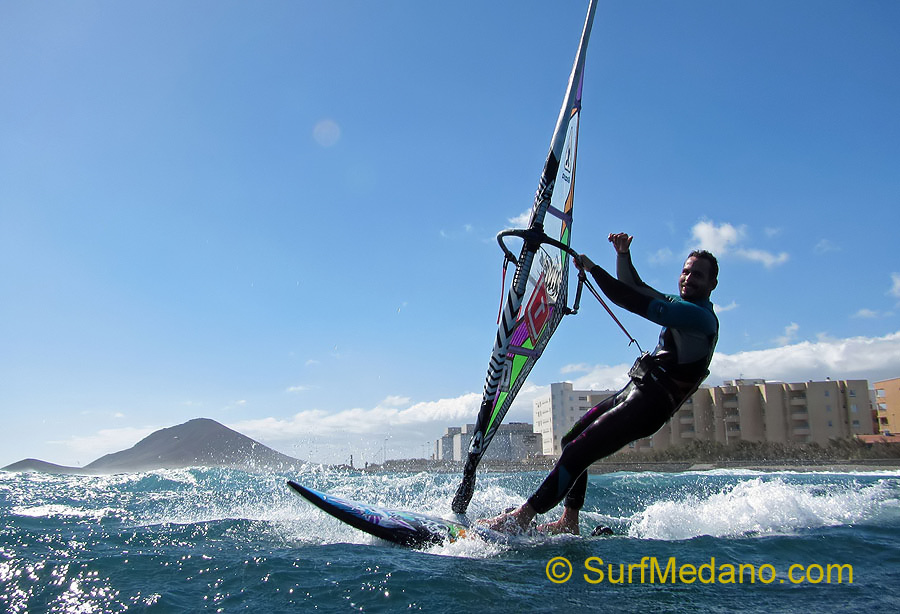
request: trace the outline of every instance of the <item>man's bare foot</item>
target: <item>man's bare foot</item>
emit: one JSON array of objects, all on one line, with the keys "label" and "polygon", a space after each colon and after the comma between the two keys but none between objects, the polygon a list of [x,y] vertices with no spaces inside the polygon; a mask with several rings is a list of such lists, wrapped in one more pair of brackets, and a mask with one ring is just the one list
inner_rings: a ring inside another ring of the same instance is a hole
[{"label": "man's bare foot", "polygon": [[568,523],[564,523],[562,519],[560,520],[539,525],[536,529],[540,532],[552,535],[561,534],[569,534],[580,535],[580,533],[578,525],[573,526]]},{"label": "man's bare foot", "polygon": [[499,515],[493,518],[479,520],[478,523],[491,529],[499,532],[510,533],[515,533],[523,531],[528,528],[535,515],[534,511],[527,503],[522,506],[513,510]]},{"label": "man's bare foot", "polygon": [[491,518],[477,520],[478,524],[485,526],[493,530],[506,533],[513,532],[519,525],[513,512],[507,512]]},{"label": "man's bare foot", "polygon": [[557,521],[543,524],[537,527],[539,531],[550,534],[567,534],[580,535],[579,516],[579,511],[567,508],[564,508],[562,516]]}]

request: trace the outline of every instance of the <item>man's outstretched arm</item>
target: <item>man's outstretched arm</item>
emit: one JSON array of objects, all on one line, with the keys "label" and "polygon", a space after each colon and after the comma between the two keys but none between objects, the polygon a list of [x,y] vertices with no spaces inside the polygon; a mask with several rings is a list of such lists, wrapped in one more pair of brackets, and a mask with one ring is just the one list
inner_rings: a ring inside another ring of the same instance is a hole
[{"label": "man's outstretched arm", "polygon": [[576,267],[590,273],[606,296],[617,305],[662,326],[671,326],[709,332],[715,330],[715,317],[707,309],[685,301],[672,301],[660,294],[650,295],[616,279],[601,267],[595,264],[584,254],[573,260]]}]

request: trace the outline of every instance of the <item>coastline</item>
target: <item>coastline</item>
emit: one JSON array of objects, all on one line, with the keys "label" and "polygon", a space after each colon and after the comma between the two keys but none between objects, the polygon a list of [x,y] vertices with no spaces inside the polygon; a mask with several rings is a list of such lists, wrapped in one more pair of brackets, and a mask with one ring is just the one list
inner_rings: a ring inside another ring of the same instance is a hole
[{"label": "coastline", "polygon": [[[720,469],[744,469],[764,472],[770,471],[823,472],[862,472],[900,470],[900,457],[877,459],[827,460],[815,461],[799,461],[795,459],[759,460],[675,461],[652,462],[603,460],[591,465],[588,470],[592,475],[618,472],[644,472],[677,473],[691,471],[708,471]],[[442,473],[462,472],[463,462],[440,462],[424,459],[387,460],[383,465],[369,465],[364,468],[339,466],[344,469],[375,473],[392,472],[428,471]],[[529,462],[511,462],[483,461],[478,470],[489,473],[516,473],[521,472],[550,471],[556,459],[542,459]]]}]

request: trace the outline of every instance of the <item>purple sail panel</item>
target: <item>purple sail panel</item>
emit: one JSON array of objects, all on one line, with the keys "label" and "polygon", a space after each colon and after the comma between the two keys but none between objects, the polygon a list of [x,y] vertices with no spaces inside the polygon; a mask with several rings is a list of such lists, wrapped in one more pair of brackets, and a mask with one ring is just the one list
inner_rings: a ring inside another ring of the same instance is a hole
[{"label": "purple sail panel", "polygon": [[[524,320],[521,320],[517,326],[510,340],[510,346],[521,346],[528,338],[528,328]],[[507,355],[512,357],[512,352]]]},{"label": "purple sail panel", "polygon": [[[509,349],[506,357],[511,358],[515,355],[522,355],[536,358],[539,357],[541,352],[534,349],[528,349],[522,346],[529,338],[529,331],[525,321],[521,321],[515,330],[510,340]],[[549,316],[548,320],[552,321],[553,315],[557,308],[552,306],[549,309]],[[532,345],[536,345],[537,340],[533,340]]]}]

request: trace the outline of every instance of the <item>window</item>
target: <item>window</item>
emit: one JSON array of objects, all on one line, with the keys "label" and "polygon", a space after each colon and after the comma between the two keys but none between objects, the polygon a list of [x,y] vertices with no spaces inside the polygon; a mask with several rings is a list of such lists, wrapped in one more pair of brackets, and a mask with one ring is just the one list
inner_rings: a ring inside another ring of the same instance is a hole
[{"label": "window", "polygon": [[852,413],[856,413],[858,412],[858,408],[856,404],[851,404],[850,408]]},{"label": "window", "polygon": [[854,389],[850,389],[849,391],[849,395],[850,397],[854,397],[856,396],[856,392]]}]

